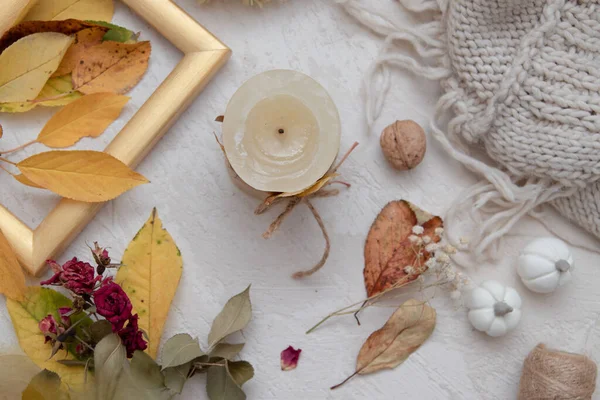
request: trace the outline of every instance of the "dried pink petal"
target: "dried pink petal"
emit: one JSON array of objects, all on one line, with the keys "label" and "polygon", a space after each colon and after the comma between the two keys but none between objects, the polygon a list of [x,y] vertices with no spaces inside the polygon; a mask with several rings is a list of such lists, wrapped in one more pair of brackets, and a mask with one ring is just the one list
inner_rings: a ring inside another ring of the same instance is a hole
[{"label": "dried pink petal", "polygon": [[281,352],[281,369],[284,371],[294,370],[297,366],[300,355],[302,351],[301,349],[295,349],[291,346],[290,346]]}]

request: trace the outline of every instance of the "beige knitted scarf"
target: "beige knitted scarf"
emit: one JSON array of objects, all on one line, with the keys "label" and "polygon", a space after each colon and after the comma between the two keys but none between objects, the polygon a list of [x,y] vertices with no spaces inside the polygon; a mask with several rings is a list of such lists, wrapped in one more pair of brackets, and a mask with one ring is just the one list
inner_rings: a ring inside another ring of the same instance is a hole
[{"label": "beige knitted scarf", "polygon": [[[445,92],[439,100],[430,130],[448,153],[482,178],[458,198],[445,218],[449,227],[466,211],[479,231],[470,237],[472,254],[479,260],[494,256],[501,238],[523,215],[539,216],[544,204],[550,204],[569,219],[600,238],[600,0],[398,0],[407,12],[434,15],[433,21],[416,26],[401,26],[383,14],[374,11],[367,0],[337,0],[349,14],[385,39],[384,48],[369,71],[367,79],[367,120],[371,126],[381,111],[386,91],[390,88],[390,68],[401,68],[430,79],[439,80]],[[407,55],[397,45],[399,41],[413,46],[420,59]],[[490,159],[486,161],[477,154],[482,148]],[[440,122],[446,114],[452,117],[442,128]],[[457,241],[456,232],[450,231],[449,240]]]}]

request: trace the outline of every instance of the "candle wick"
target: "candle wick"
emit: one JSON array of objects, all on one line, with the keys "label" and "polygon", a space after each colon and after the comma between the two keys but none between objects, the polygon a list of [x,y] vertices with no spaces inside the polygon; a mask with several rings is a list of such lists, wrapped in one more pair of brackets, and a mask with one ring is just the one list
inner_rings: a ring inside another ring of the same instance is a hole
[{"label": "candle wick", "polygon": [[284,129],[280,128],[278,131],[279,134],[283,134],[285,132]]}]

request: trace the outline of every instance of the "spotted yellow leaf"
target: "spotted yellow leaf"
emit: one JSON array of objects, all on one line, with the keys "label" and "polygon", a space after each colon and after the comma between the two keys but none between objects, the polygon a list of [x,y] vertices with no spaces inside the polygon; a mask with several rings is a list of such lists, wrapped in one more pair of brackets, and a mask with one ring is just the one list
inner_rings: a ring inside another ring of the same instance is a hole
[{"label": "spotted yellow leaf", "polygon": [[63,57],[73,40],[70,36],[53,32],[45,32],[29,35],[17,41],[0,54],[0,103],[13,102],[25,102],[35,99],[41,91],[47,81],[58,67]]},{"label": "spotted yellow leaf", "polygon": [[[52,350],[50,343],[45,343],[44,336],[38,328],[39,321],[51,314],[58,320],[58,307],[69,307],[73,304],[68,298],[54,290],[34,286],[27,288],[23,301],[7,300],[7,308],[21,348],[34,363],[41,368],[57,373],[61,378],[63,382],[74,388],[82,387],[84,380],[84,367],[66,366],[56,362],[62,359],[72,360],[76,358],[73,352],[74,346],[66,354],[63,350],[53,358],[49,358]],[[86,316],[86,320],[79,324],[81,327],[92,322]]]},{"label": "spotted yellow leaf", "polygon": [[148,353],[155,359],[161,336],[171,303],[177,289],[181,277],[183,264],[180,252],[171,236],[162,226],[162,222],[154,209],[150,217],[128,246],[122,260],[123,265],[117,273],[116,280],[130,297],[133,307],[133,312],[139,314],[139,326],[148,334]]}]

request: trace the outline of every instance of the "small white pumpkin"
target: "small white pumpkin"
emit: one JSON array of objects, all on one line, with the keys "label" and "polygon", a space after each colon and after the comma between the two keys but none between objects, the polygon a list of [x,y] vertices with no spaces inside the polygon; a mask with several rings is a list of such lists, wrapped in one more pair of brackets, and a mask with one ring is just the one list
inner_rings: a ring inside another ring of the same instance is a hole
[{"label": "small white pumpkin", "polygon": [[539,238],[528,244],[522,252],[518,259],[517,271],[526,288],[538,293],[549,293],[554,291],[558,287],[563,285],[572,279],[571,274],[574,266],[573,259],[568,246],[561,240],[554,238]]},{"label": "small white pumpkin", "polygon": [[516,327],[521,317],[521,298],[514,288],[506,287],[499,282],[490,280],[482,283],[480,287],[475,288],[470,294],[467,303],[469,309],[468,318],[475,329],[484,332],[490,336],[495,337],[502,336]]}]

